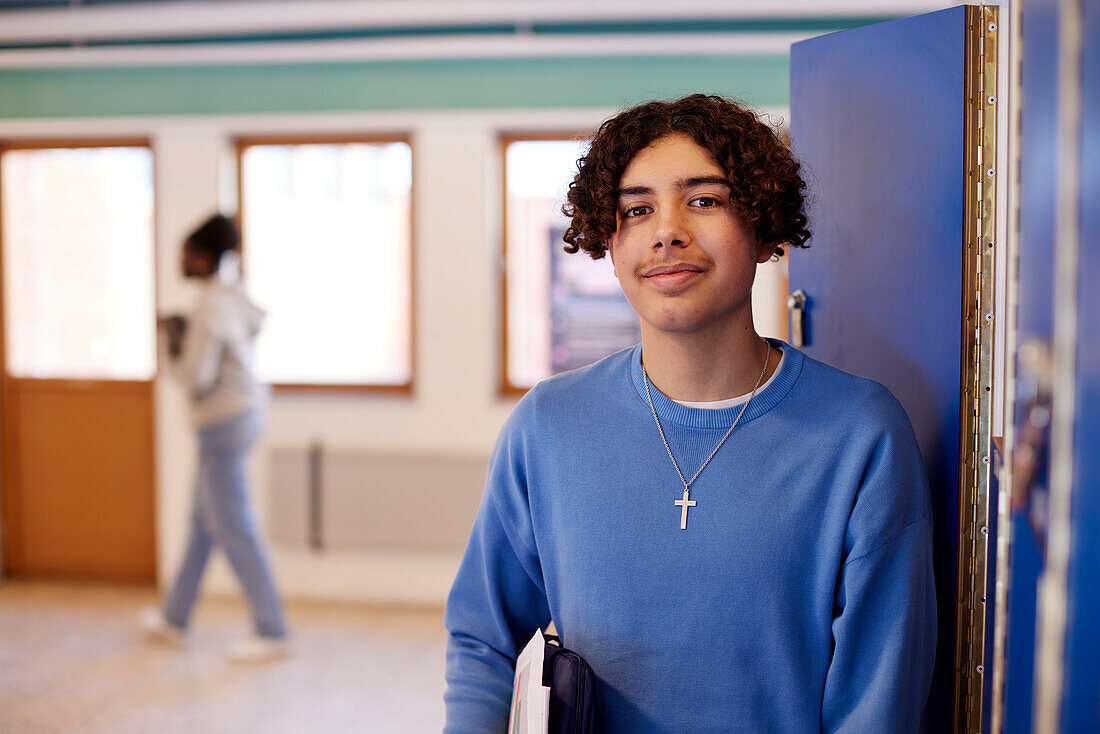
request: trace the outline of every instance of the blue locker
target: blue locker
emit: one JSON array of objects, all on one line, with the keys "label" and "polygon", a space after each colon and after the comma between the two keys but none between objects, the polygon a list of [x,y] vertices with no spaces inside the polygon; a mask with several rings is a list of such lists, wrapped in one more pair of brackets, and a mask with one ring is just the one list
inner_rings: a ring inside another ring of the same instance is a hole
[{"label": "blue locker", "polygon": [[965,233],[966,8],[960,7],[815,38],[793,45],[791,59],[791,145],[805,166],[811,191],[811,249],[790,254],[790,288],[807,293],[808,353],[840,368],[881,381],[897,396],[909,414],[921,446],[932,489],[938,616],[937,663],[923,730],[938,733],[951,730],[953,717],[960,438],[960,395]]},{"label": "blue locker", "polygon": [[[1068,734],[1100,732],[1100,414],[1100,342],[1097,328],[1100,306],[1090,289],[1100,276],[1100,50],[1094,40],[1100,35],[1100,0],[1083,0],[1074,7],[1063,8],[1059,34],[1080,33],[1081,46],[1068,68],[1059,69],[1080,107],[1070,110],[1073,132],[1069,140],[1058,139],[1066,145],[1072,160],[1059,162],[1077,171],[1059,170],[1059,197],[1074,200],[1074,215],[1058,223],[1071,233],[1068,243],[1059,231],[1055,251],[1055,350],[1072,369],[1072,381],[1063,380],[1056,355],[1055,368],[1051,468],[1066,477],[1066,507],[1069,532],[1064,586],[1050,590],[1055,596],[1054,603],[1065,607],[1062,643],[1062,686],[1053,690],[1057,711],[1057,730]],[[1036,729],[1041,731],[1056,723],[1040,709]],[[1059,424],[1068,427],[1067,433],[1057,433]],[[1056,527],[1052,500],[1052,530]],[[1053,565],[1054,548],[1047,551]],[[1039,655],[1049,654],[1041,645]],[[1041,614],[1049,609],[1043,604]]]},{"label": "blue locker", "polygon": [[[1053,298],[1056,171],[1058,0],[1031,0],[1021,6],[1020,22],[1021,48],[1020,83],[1021,87],[1019,225],[1017,344],[1050,346],[1053,330]],[[1033,720],[1038,582],[1045,550],[1047,521],[1045,515],[1048,482],[1046,460],[1048,435],[1035,433],[1044,443],[1036,449],[1038,468],[1028,501],[1023,501],[1017,488],[1012,517],[1012,541],[1008,595],[1003,730],[1004,734],[1026,734],[1032,731]],[[1038,400],[1049,406],[1049,396],[1035,394],[1042,387],[1028,365],[1017,363],[1018,383],[1015,416],[1017,438],[1021,436],[1033,404]]]},{"label": "blue locker", "polygon": [[1074,461],[1068,594],[1066,682],[1062,719],[1064,732],[1100,732],[1100,341],[1097,337],[1100,320],[1100,302],[1091,291],[1091,286],[1100,281],[1100,105],[1100,50],[1094,40],[1100,37],[1100,0],[1083,2],[1083,57],[1081,66],[1082,98],[1080,157],[1081,186],[1078,201],[1079,215],[1076,310],[1076,384],[1073,450]]},{"label": "blue locker", "polygon": [[[961,289],[966,277],[960,249],[964,236],[964,7],[812,39],[792,47],[792,148],[807,168],[813,198],[811,250],[791,254],[790,287],[808,294],[808,353],[886,384],[906,407],[917,433],[932,482],[940,620],[937,670],[925,723],[926,731],[988,731],[990,707],[999,705],[1004,732],[1100,732],[1100,399],[1100,303],[1088,289],[1100,275],[1100,51],[1100,0],[1029,0],[1021,4],[1019,237],[1016,326],[1016,346],[1039,345],[1055,356],[1053,373],[1013,354],[1018,386],[1011,415],[1017,444],[1031,442],[1035,458],[1032,482],[1014,470],[1009,587],[1004,701],[985,700],[985,716],[963,729],[953,708],[954,613],[962,591],[955,588],[959,488]],[[1071,140],[1058,136],[1059,89],[1079,97],[1080,111]],[[1058,64],[1067,30],[1079,32],[1084,42],[1069,68]],[[1027,425],[1050,408],[1056,435]],[[1057,223],[1059,196],[1076,200],[1076,213]],[[1071,248],[1055,235],[1068,229],[1075,233]],[[1057,155],[1067,145],[1073,156],[1068,164]],[[1063,498],[1064,516],[1057,516],[1058,496]],[[1054,526],[1047,507],[1054,501]],[[995,663],[986,649],[985,666]]]}]

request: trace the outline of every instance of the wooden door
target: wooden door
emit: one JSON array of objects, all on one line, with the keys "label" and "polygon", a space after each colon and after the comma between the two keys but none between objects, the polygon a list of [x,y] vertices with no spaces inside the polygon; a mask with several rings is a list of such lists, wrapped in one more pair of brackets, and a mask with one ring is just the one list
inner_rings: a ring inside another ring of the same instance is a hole
[{"label": "wooden door", "polygon": [[885,384],[903,404],[915,429],[930,479],[934,528],[933,549],[939,615],[936,665],[923,730],[973,732],[982,728],[985,638],[992,355],[992,275],[996,251],[994,193],[989,171],[995,164],[996,103],[987,90],[996,89],[996,8],[959,7],[811,39],[791,47],[791,143],[810,180],[812,242],[809,250],[790,254],[790,288],[808,296],[806,352],[829,363]]},{"label": "wooden door", "polygon": [[153,245],[153,166],[151,149],[137,141],[94,144],[10,144],[0,148],[0,238],[3,273],[3,371],[2,402],[5,571],[16,576],[134,580],[153,580],[155,571],[155,504],[153,378],[156,370]]}]

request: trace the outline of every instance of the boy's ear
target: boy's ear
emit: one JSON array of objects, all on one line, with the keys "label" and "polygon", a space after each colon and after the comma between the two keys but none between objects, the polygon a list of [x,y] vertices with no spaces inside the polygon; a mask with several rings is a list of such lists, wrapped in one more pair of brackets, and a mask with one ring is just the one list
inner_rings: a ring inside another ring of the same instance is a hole
[{"label": "boy's ear", "polygon": [[772,259],[779,244],[780,243],[761,243],[758,248],[758,254],[757,263],[763,263]]}]

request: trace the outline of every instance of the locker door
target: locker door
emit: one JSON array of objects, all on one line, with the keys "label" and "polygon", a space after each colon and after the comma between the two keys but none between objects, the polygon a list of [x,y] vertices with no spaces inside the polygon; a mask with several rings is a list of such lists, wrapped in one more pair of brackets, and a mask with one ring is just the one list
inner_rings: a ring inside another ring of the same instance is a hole
[{"label": "locker door", "polygon": [[[1018,226],[1020,247],[1017,261],[1015,341],[1021,358],[1016,360],[1014,427],[1009,451],[1015,463],[1032,462],[1032,467],[1018,466],[1009,479],[1013,494],[1010,521],[1007,585],[999,602],[1007,607],[1006,619],[1001,622],[1005,648],[1002,721],[993,727],[1007,734],[1026,734],[1033,730],[1033,719],[1038,581],[1043,564],[1047,534],[1049,426],[1042,417],[1050,407],[1049,355],[1053,329],[1053,301],[1055,198],[1058,179],[1056,165],[1058,78],[1057,68],[1058,0],[1030,0],[1019,9],[1021,34],[1019,159],[1020,175]],[[1019,442],[1027,442],[1030,457],[1022,458]]]},{"label": "locker door", "polygon": [[990,164],[997,103],[981,90],[995,90],[996,8],[959,7],[811,39],[791,47],[791,140],[793,150],[806,167],[811,189],[811,249],[790,255],[790,288],[808,296],[806,351],[814,357],[885,384],[905,406],[920,442],[932,489],[935,564],[939,613],[936,669],[924,724],[925,731],[977,731],[981,726],[984,659],[985,582],[990,442],[989,434],[992,325],[983,317],[992,311],[994,204]]},{"label": "locker door", "polygon": [[[1034,732],[1100,732],[1100,532],[1100,345],[1095,335],[1100,308],[1089,289],[1100,275],[1100,164],[1100,53],[1092,41],[1100,31],[1100,1],[1075,0],[1058,3],[1039,3],[1052,44],[1024,46],[1024,61],[1032,54],[1057,69],[1057,103],[1038,113],[1054,117],[1054,154],[1046,158],[1034,135],[1022,138],[1021,179],[1054,169],[1053,201],[1046,210],[1026,198],[1021,201],[1019,324],[1022,336],[1034,321],[1052,325],[1046,342],[1037,334],[1032,343],[1050,344],[1045,374],[1049,395],[1049,434],[1037,434],[1031,412],[1018,411],[1019,450],[1026,455],[1028,432],[1047,462],[1036,473],[1047,485],[1046,502],[1037,482],[1028,487],[1026,472],[1017,472],[1015,486],[1041,541],[1031,724]],[[1019,651],[1025,642],[1014,639],[1029,618],[1034,567],[1026,564],[1026,539],[1014,544],[1012,593],[1016,598],[1008,624],[1009,639]],[[1018,690],[1025,689],[1026,653],[1015,659],[1009,654],[1008,668]],[[1031,279],[1048,275],[1049,269],[1025,271],[1022,264],[1046,258],[1053,263],[1053,276],[1032,288]],[[1028,216],[1054,225],[1030,232],[1022,227]],[[1031,84],[1026,76],[1022,80],[1025,111],[1030,107]],[[1011,720],[1005,730],[1026,731],[1025,725]],[[1023,30],[1033,9],[1026,3]],[[1024,165],[1038,159],[1035,169]]]},{"label": "locker door", "polygon": [[[1079,128],[1077,150],[1079,189],[1075,196],[1078,221],[1070,223],[1076,231],[1076,241],[1066,244],[1076,250],[1072,254],[1059,252],[1057,257],[1071,258],[1064,268],[1071,280],[1074,328],[1065,335],[1066,344],[1071,345],[1074,391],[1065,405],[1072,403],[1073,416],[1067,420],[1071,433],[1065,437],[1070,466],[1065,468],[1070,490],[1066,507],[1069,531],[1065,594],[1067,611],[1064,638],[1065,678],[1059,712],[1062,732],[1100,732],[1100,583],[1100,455],[1100,340],[1096,339],[1100,322],[1100,305],[1089,287],[1100,281],[1100,195],[1100,49],[1094,39],[1100,38],[1100,0],[1088,0],[1080,4],[1079,104],[1076,124]],[[1061,461],[1062,451],[1054,459]]]}]

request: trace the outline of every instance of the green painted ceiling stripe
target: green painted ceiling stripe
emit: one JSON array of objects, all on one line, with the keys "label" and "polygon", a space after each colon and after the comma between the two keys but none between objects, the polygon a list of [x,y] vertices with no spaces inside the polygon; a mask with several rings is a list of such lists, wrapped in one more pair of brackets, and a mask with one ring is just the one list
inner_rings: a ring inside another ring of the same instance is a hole
[{"label": "green painted ceiling stripe", "polygon": [[306,64],[118,68],[0,69],[0,118],[225,113],[429,109],[616,107],[654,98],[669,98],[700,91],[731,95],[757,105],[786,105],[788,101],[788,57],[783,55],[761,57],[713,56],[552,58],[437,60]]}]

